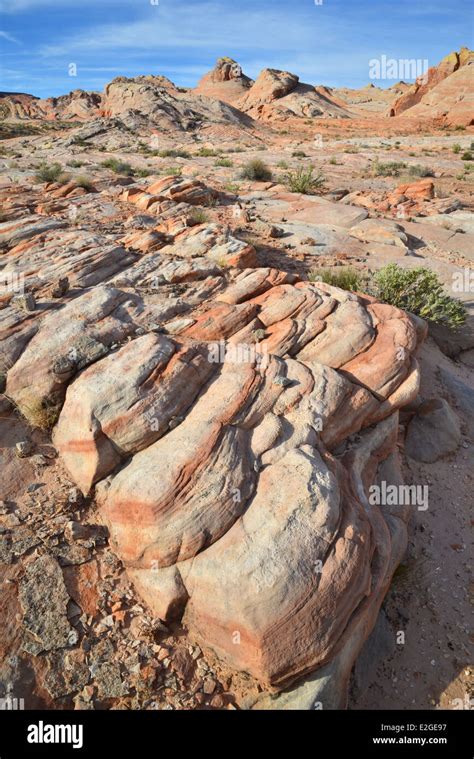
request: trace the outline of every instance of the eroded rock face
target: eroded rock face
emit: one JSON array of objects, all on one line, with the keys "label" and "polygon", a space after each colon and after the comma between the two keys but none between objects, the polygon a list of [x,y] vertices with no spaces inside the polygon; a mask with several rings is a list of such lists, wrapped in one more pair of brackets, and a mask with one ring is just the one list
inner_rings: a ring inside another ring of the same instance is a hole
[{"label": "eroded rock face", "polygon": [[456,126],[466,126],[473,123],[473,101],[472,86],[474,59],[474,52],[466,48],[461,48],[460,52],[454,52],[444,58],[439,65],[433,67],[390,107],[390,116],[398,116],[403,115],[409,118],[424,120],[433,119],[445,124]]},{"label": "eroded rock face", "polygon": [[[20,216],[3,228],[6,261],[23,267],[27,286],[37,294],[37,308],[31,313],[6,303],[0,323],[6,370],[6,395],[28,419],[52,404],[58,417],[52,439],[72,479],[84,493],[94,493],[115,550],[153,613],[164,620],[182,619],[192,639],[216,652],[230,667],[248,672],[267,688],[281,689],[319,668],[329,668],[341,688],[371,627],[405,545],[408,511],[369,506],[366,493],[383,468],[397,460],[398,411],[418,395],[419,379],[415,353],[425,334],[422,324],[402,311],[319,282],[300,281],[297,275],[258,265],[255,248],[233,236],[221,223],[187,224],[189,210],[213,194],[206,184],[168,176],[146,187],[137,185],[115,195],[112,218],[128,218],[122,243],[105,248],[105,237],[70,231],[64,250],[55,250],[61,226],[45,226],[43,217]],[[356,208],[352,225],[364,226],[365,213]],[[71,287],[57,289],[67,272]]]}]

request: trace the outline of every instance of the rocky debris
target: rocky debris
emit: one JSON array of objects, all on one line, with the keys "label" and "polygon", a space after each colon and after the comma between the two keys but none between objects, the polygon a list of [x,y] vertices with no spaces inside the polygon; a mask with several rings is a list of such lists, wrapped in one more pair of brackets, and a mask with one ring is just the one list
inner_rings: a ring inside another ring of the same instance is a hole
[{"label": "rocky debris", "polygon": [[19,458],[27,458],[33,454],[34,450],[34,444],[30,441],[20,441],[16,443],[16,453]]},{"label": "rocky debris", "polygon": [[61,570],[57,562],[50,556],[42,555],[27,564],[24,577],[20,583],[19,596],[23,612],[22,624],[25,630],[25,639],[24,644],[25,650],[36,655],[44,651],[51,651],[73,645],[77,642],[78,638],[77,632],[70,625],[67,619],[67,605],[70,599],[65,586]]},{"label": "rocky debris", "polygon": [[456,451],[461,439],[460,423],[456,415],[444,399],[433,399],[423,403],[418,409],[416,414],[408,426],[405,444],[405,450],[408,456],[418,461],[432,463],[447,455]]}]

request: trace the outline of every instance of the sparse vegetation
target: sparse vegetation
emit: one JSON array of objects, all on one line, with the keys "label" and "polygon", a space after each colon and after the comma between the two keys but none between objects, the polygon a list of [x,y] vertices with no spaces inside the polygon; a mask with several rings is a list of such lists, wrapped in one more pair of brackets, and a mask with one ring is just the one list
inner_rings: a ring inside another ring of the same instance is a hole
[{"label": "sparse vegetation", "polygon": [[346,290],[367,292],[384,302],[415,314],[428,321],[456,329],[466,321],[467,313],[464,304],[446,293],[436,273],[424,267],[418,267],[411,269],[403,269],[393,262],[374,273],[367,273],[348,267],[336,267],[328,269],[315,269],[309,276],[309,280],[313,282],[319,281]]},{"label": "sparse vegetation", "polygon": [[271,181],[272,177],[272,171],[261,159],[253,159],[244,165],[241,172],[241,178],[256,181]]},{"label": "sparse vegetation", "polygon": [[35,174],[35,179],[39,182],[58,182],[62,176],[64,179],[63,170],[61,164],[56,162],[52,164],[49,164],[45,162],[41,162],[38,167]]},{"label": "sparse vegetation", "polygon": [[60,412],[61,406],[51,401],[42,401],[38,399],[33,401],[23,409],[23,415],[28,422],[33,428],[37,428],[46,431],[50,431],[57,421]]},{"label": "sparse vegetation", "polygon": [[470,151],[466,151],[462,154],[461,159],[464,161],[472,161],[473,159],[473,155]]},{"label": "sparse vegetation", "polygon": [[280,160],[277,165],[280,168],[285,169],[285,170],[289,168],[289,165],[287,161],[285,160]]},{"label": "sparse vegetation", "polygon": [[360,272],[351,267],[336,267],[332,269],[318,269],[311,272],[309,276],[310,281],[315,282],[320,281],[333,286],[349,291],[360,290],[362,286],[362,280]]},{"label": "sparse vegetation", "polygon": [[384,163],[376,159],[371,167],[371,173],[375,176],[399,176],[402,169],[406,169],[406,163],[402,162],[388,162]]},{"label": "sparse vegetation", "polygon": [[94,190],[94,185],[91,179],[85,176],[80,175],[82,176],[74,177],[74,183],[75,183],[77,187],[81,187],[85,189],[90,192],[90,191]]},{"label": "sparse vegetation", "polygon": [[429,321],[455,328],[463,324],[466,319],[466,310],[463,304],[445,293],[441,282],[435,272],[423,267],[419,267],[412,269],[402,269],[396,263],[391,263],[375,273],[373,279],[374,293],[380,300],[411,312]]},{"label": "sparse vegetation", "polygon": [[163,173],[168,176],[174,175],[175,176],[181,176],[182,174],[182,167],[176,166],[168,166],[163,169]]},{"label": "sparse vegetation", "polygon": [[84,162],[74,159],[66,163],[66,165],[69,167],[74,168],[79,168],[83,166],[84,164]]},{"label": "sparse vegetation", "polygon": [[144,168],[140,168],[133,170],[133,175],[138,176],[136,177],[144,178],[150,176],[153,172],[148,169]]},{"label": "sparse vegetation", "polygon": [[217,167],[222,167],[229,168],[233,166],[234,165],[232,161],[230,159],[226,158],[219,158],[215,163],[216,168]]},{"label": "sparse vegetation", "polygon": [[225,190],[226,190],[231,193],[237,195],[240,191],[240,186],[238,183],[228,182],[224,185]]},{"label": "sparse vegetation", "polygon": [[159,157],[164,158],[177,158],[179,157],[185,159],[190,159],[191,155],[188,151],[181,149],[165,149],[158,152]]},{"label": "sparse vegetation", "polygon": [[456,154],[457,154],[461,152],[461,145],[458,143],[457,143],[452,146],[452,152]]},{"label": "sparse vegetation", "polygon": [[428,167],[417,164],[409,167],[408,172],[409,175],[423,178],[424,177],[435,177],[435,173],[434,170]]},{"label": "sparse vegetation", "polygon": [[218,153],[213,149],[204,147],[201,147],[196,153],[195,155],[199,157],[217,157]]},{"label": "sparse vegetation", "polygon": [[115,158],[110,158],[104,161],[100,164],[105,168],[109,168],[111,170],[115,173],[127,176],[134,176],[134,171],[130,164],[119,160]]},{"label": "sparse vegetation", "polygon": [[207,213],[201,208],[194,208],[190,214],[189,219],[195,224],[201,224],[209,222],[209,217]]},{"label": "sparse vegetation", "polygon": [[298,158],[304,158],[306,157],[306,153],[304,151],[300,150],[295,150],[297,151],[293,151],[292,156]]},{"label": "sparse vegetation", "polygon": [[285,177],[285,183],[290,191],[303,194],[314,194],[316,191],[321,189],[325,181],[323,174],[319,172],[315,175],[313,166],[306,167],[300,167],[294,171],[288,172]]}]

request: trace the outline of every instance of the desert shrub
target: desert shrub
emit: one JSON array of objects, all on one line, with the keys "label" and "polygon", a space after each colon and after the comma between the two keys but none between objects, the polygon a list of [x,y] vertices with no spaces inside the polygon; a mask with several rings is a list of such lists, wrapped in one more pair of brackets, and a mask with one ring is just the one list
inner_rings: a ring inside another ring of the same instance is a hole
[{"label": "desert shrub", "polygon": [[466,319],[466,310],[463,304],[445,293],[436,273],[426,268],[403,269],[392,262],[377,272],[373,276],[374,293],[379,299],[391,305],[407,310],[429,321],[454,328],[463,324]]},{"label": "desert shrub", "polygon": [[289,165],[287,161],[285,160],[280,160],[277,165],[280,168],[284,169],[288,169],[289,167]]},{"label": "desert shrub", "polygon": [[219,158],[215,163],[216,168],[217,167],[224,167],[229,168],[233,166],[233,162],[230,159],[226,158]]},{"label": "desert shrub", "polygon": [[127,176],[134,176],[134,171],[130,164],[119,160],[115,158],[110,158],[104,161],[100,164],[105,168],[109,168],[111,170],[115,173]]},{"label": "desert shrub", "polygon": [[63,174],[63,170],[60,163],[47,164],[46,162],[42,162],[38,167],[35,175],[35,179],[40,182],[57,182]]},{"label": "desert shrub", "polygon": [[270,181],[272,178],[272,171],[261,159],[252,159],[243,166],[241,173],[241,178],[256,181]]},{"label": "desert shrub", "polygon": [[187,151],[182,149],[165,149],[158,152],[159,157],[166,158],[170,157],[175,158],[179,157],[185,159],[191,158],[191,154]]},{"label": "desert shrub", "polygon": [[351,267],[336,267],[332,269],[318,269],[311,272],[309,276],[310,281],[316,282],[320,281],[325,283],[342,289],[351,291],[356,290],[360,290],[362,285],[361,273]]},{"label": "desert shrub", "polygon": [[194,208],[189,215],[189,219],[195,224],[201,224],[209,222],[209,217],[207,213],[201,208]]},{"label": "desert shrub", "polygon": [[81,175],[82,176],[74,177],[74,183],[75,183],[77,187],[81,187],[87,190],[88,191],[90,191],[94,189],[94,187],[93,183],[91,179],[85,176]]},{"label": "desert shrub", "polygon": [[461,159],[464,161],[472,161],[473,159],[473,155],[470,151],[466,151],[462,154]]},{"label": "desert shrub", "polygon": [[240,191],[240,185],[237,183],[231,182],[227,182],[224,186],[225,190],[229,192],[237,195]]},{"label": "desert shrub", "polygon": [[178,166],[167,166],[169,167],[164,167],[163,172],[165,175],[170,176],[172,175],[177,176],[181,176],[182,174],[182,167]]},{"label": "desert shrub", "polygon": [[66,165],[69,167],[74,168],[79,168],[83,166],[84,164],[84,162],[80,161],[73,159],[75,160],[68,161]]},{"label": "desert shrub", "polygon": [[435,176],[434,170],[428,167],[416,164],[416,165],[410,166],[408,170],[408,174],[412,176],[423,177],[431,177]]},{"label": "desert shrub", "polygon": [[461,152],[461,145],[457,143],[453,145],[452,150],[453,153],[457,154]]},{"label": "desert shrub", "polygon": [[310,166],[306,167],[300,167],[293,171],[288,172],[284,179],[289,191],[304,194],[310,194],[314,193],[323,186],[325,179],[322,173],[314,174],[314,166]]},{"label": "desert shrub", "polygon": [[197,151],[196,156],[203,157],[217,157],[218,153],[213,149],[204,147],[202,147]]},{"label": "desert shrub", "polygon": [[329,164],[332,165],[339,165],[339,163],[335,157],[331,157],[329,161]]},{"label": "desert shrub", "polygon": [[150,176],[153,172],[151,170],[144,168],[138,168],[133,171],[133,174],[138,177],[143,178]]},{"label": "desert shrub", "polygon": [[56,423],[61,409],[61,406],[47,399],[43,400],[32,400],[23,410],[23,415],[32,427],[47,431],[50,431]]},{"label": "desert shrub", "polygon": [[293,151],[292,156],[298,158],[304,158],[306,157],[306,153],[304,151],[300,150],[295,150],[297,151]]},{"label": "desert shrub", "polygon": [[383,163],[378,161],[378,158],[373,164],[371,168],[372,172],[374,176],[399,176],[401,169],[406,168],[406,163],[402,162],[389,162]]}]

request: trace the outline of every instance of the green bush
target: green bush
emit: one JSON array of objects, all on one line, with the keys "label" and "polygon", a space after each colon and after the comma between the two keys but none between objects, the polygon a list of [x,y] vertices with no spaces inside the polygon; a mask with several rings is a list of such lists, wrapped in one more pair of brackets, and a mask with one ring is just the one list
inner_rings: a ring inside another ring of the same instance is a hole
[{"label": "green bush", "polygon": [[215,163],[216,168],[217,167],[224,167],[229,168],[233,166],[234,165],[232,161],[230,159],[226,158],[219,158]]},{"label": "green bush", "polygon": [[292,192],[304,194],[310,194],[314,193],[324,185],[325,179],[321,172],[314,176],[314,166],[309,166],[307,167],[300,167],[294,171],[289,171],[285,177],[285,182],[289,190]]},{"label": "green bush", "polygon": [[108,168],[117,174],[128,176],[134,176],[134,171],[130,164],[126,163],[114,158],[110,158],[101,163],[104,168]]},{"label": "green bush", "polygon": [[436,273],[426,268],[402,269],[392,262],[378,271],[373,277],[374,289],[374,295],[384,302],[411,312],[429,321],[455,328],[463,324],[466,319],[466,310],[463,304],[445,293]]},{"label": "green bush", "polygon": [[153,172],[148,169],[144,168],[140,168],[133,171],[133,174],[141,178],[144,178],[150,176]]},{"label": "green bush", "polygon": [[434,170],[428,167],[420,165],[414,165],[409,167],[408,171],[409,175],[413,176],[422,177],[434,177],[435,175]]},{"label": "green bush", "polygon": [[203,147],[202,147],[197,151],[196,156],[203,157],[217,157],[218,153],[214,150],[209,148]]},{"label": "green bush", "polygon": [[182,167],[178,166],[169,166],[163,168],[163,173],[168,176],[174,175],[175,176],[181,176],[182,174]]},{"label": "green bush", "polygon": [[94,185],[91,179],[85,176],[81,175],[73,178],[73,180],[77,187],[81,187],[85,189],[90,192],[94,189]]},{"label": "green bush", "polygon": [[244,165],[241,172],[241,178],[256,181],[271,181],[272,177],[272,170],[260,159],[253,159]]},{"label": "green bush", "polygon": [[209,222],[209,217],[207,213],[203,209],[199,208],[194,208],[191,213],[189,217],[191,221],[195,224],[201,224]]},{"label": "green bush", "polygon": [[159,157],[166,158],[170,157],[175,158],[180,157],[184,159],[188,159],[191,158],[191,154],[188,151],[180,149],[165,149],[158,152]]},{"label": "green bush", "polygon": [[473,155],[470,151],[466,151],[462,154],[461,159],[464,161],[472,161],[473,159]]},{"label": "green bush", "polygon": [[399,176],[401,169],[406,169],[406,163],[402,162],[392,162],[382,163],[376,160],[373,164],[371,168],[374,176]]},{"label": "green bush", "polygon": [[300,158],[304,158],[306,157],[306,153],[304,151],[300,150],[297,150],[292,153],[293,158],[294,157]]},{"label": "green bush", "polygon": [[42,162],[38,167],[35,175],[35,179],[40,182],[57,182],[60,178],[63,173],[62,165],[58,163],[48,164],[46,162]]},{"label": "green bush", "polygon": [[457,154],[461,152],[461,145],[457,143],[453,145],[452,149],[453,153]]},{"label": "green bush", "polygon": [[349,291],[360,290],[362,285],[361,273],[351,267],[337,267],[332,269],[318,269],[313,271],[309,276],[310,281],[315,282],[320,281],[333,286]]}]

